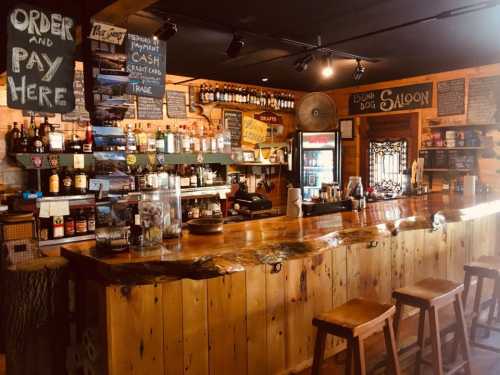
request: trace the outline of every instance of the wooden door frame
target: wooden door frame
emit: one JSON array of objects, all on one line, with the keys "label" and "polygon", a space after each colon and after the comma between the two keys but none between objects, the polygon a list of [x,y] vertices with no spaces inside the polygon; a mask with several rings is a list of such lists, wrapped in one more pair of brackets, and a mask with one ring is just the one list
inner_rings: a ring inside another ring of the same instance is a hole
[{"label": "wooden door frame", "polygon": [[[359,131],[360,137],[360,173],[365,186],[368,187],[369,179],[369,159],[368,152],[369,140],[378,124],[387,124],[387,127],[380,129],[381,139],[388,140],[399,140],[406,138],[408,142],[408,155],[407,153],[408,169],[413,161],[417,158],[418,154],[419,114],[418,111],[405,114],[366,116],[361,118]],[[395,126],[391,130],[391,124],[402,124],[406,122],[409,126],[404,128]]]}]

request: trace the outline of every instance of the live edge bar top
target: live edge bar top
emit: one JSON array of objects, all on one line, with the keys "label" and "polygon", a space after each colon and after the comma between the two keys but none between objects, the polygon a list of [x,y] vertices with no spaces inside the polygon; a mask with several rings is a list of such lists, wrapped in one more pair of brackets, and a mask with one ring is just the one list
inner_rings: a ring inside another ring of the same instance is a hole
[{"label": "live edge bar top", "polygon": [[183,278],[204,279],[241,271],[253,266],[265,264],[279,269],[286,260],[317,255],[336,247],[358,243],[367,243],[398,235],[400,231],[421,229],[436,230],[446,227],[446,223],[465,221],[500,213],[500,194],[493,194],[471,197],[453,194],[432,193],[428,195],[371,203],[362,212],[346,212],[306,218],[290,218],[286,216],[224,225],[224,233],[212,235],[194,235],[184,231],[181,239],[164,241],[165,250],[139,253],[134,251],[112,254],[97,253],[94,241],[64,246],[60,252],[76,267],[80,274],[107,284],[137,284],[152,283]]}]

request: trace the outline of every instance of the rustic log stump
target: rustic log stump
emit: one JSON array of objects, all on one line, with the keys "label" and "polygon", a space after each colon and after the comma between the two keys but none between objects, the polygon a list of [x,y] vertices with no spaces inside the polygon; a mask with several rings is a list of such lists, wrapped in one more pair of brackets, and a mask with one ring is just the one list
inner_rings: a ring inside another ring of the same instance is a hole
[{"label": "rustic log stump", "polygon": [[5,272],[5,297],[4,301],[6,368],[8,375],[61,375],[66,373],[65,368],[66,362],[65,358],[68,341],[68,261],[61,257],[48,257],[36,259],[30,262],[7,268]]}]

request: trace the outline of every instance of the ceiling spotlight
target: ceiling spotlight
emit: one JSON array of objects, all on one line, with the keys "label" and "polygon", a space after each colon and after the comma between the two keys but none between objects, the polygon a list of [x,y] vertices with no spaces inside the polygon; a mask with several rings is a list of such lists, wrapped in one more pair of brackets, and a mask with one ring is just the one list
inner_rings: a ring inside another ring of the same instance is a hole
[{"label": "ceiling spotlight", "polygon": [[354,71],[352,76],[355,81],[359,81],[362,77],[365,71],[366,71],[366,67],[365,67],[361,65],[361,61],[360,59],[356,59],[357,63],[357,65]]},{"label": "ceiling spotlight", "polygon": [[265,77],[261,78],[261,81],[264,82],[268,82],[269,80],[269,78]]},{"label": "ceiling spotlight", "polygon": [[324,65],[321,71],[323,78],[330,78],[332,75],[333,77],[334,72],[333,68],[331,64],[331,60],[329,56],[328,56],[324,59],[326,60]]},{"label": "ceiling spotlight", "polygon": [[298,72],[303,72],[307,70],[311,61],[313,60],[313,56],[309,54],[306,55],[296,60],[294,63],[295,70]]},{"label": "ceiling spotlight", "polygon": [[244,47],[245,43],[242,37],[236,34],[234,34],[232,39],[225,53],[229,56],[227,57],[233,58],[237,57],[240,53],[242,48]]},{"label": "ceiling spotlight", "polygon": [[171,22],[169,18],[160,28],[154,35],[153,38],[156,40],[160,39],[166,41],[172,37],[177,33],[178,29],[177,24]]}]

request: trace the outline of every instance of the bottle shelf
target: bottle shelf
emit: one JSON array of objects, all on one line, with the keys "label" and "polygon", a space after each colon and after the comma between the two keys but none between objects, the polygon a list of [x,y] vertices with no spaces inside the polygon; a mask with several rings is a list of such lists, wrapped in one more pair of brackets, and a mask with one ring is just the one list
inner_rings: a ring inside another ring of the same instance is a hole
[{"label": "bottle shelf", "polygon": [[483,150],[483,147],[423,147],[419,149],[423,151],[444,150]]},{"label": "bottle shelf", "polygon": [[429,169],[424,169],[424,172],[434,173],[438,173],[442,172],[447,173],[445,172],[454,173],[466,173],[472,171],[472,169],[457,169],[439,168],[427,168]]},{"label": "bottle shelf", "polygon": [[[235,163],[230,154],[222,153],[179,153],[171,154],[150,152],[152,153],[131,154],[137,159],[134,165],[139,165],[144,166],[154,164],[168,165],[185,164],[221,164],[226,165]],[[17,153],[12,155],[19,165],[26,169],[32,170],[41,169],[50,169],[54,168],[49,160],[53,158],[57,160],[57,167],[66,167],[73,168],[74,164],[74,154],[70,153],[55,153],[51,154],[47,153],[42,154],[30,153]],[[95,165],[95,157],[93,153],[84,154],[84,163],[86,169]],[[123,151],[103,151],[102,153],[110,152],[124,155],[124,160],[127,154]],[[96,153],[101,153],[101,151],[96,151]]]},{"label": "bottle shelf", "polygon": [[188,199],[202,197],[207,197],[212,196],[219,195],[221,199],[225,199],[227,194],[231,192],[231,185],[224,185],[220,186],[212,186],[192,188],[185,188],[181,189],[181,199]]},{"label": "bottle shelf", "polygon": [[500,129],[500,124],[460,124],[448,123],[450,124],[445,124],[429,125],[428,128],[433,129],[442,129],[461,128],[493,128]]},{"label": "bottle shelf", "polygon": [[46,240],[40,240],[38,243],[40,247],[49,246],[53,246],[83,241],[95,240],[95,234],[91,233],[93,234],[88,234],[84,235],[68,237],[54,239]]},{"label": "bottle shelf", "polygon": [[293,114],[295,111],[295,109],[275,109],[271,107],[267,106],[261,106],[256,104],[244,103],[231,102],[219,101],[211,101],[213,102],[201,103],[199,105],[214,105],[223,109],[225,108],[229,109],[233,109],[245,111],[271,111],[280,114],[280,113],[285,114]]}]

